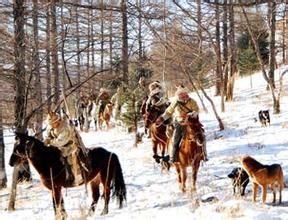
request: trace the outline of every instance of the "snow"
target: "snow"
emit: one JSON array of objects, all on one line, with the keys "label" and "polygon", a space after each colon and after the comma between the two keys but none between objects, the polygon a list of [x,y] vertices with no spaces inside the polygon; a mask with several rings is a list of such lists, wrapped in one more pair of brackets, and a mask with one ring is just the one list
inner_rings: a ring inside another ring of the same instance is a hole
[{"label": "snow", "polygon": [[[220,97],[214,97],[214,88],[206,90],[215,103],[219,114],[225,125],[225,131],[219,131],[218,124],[211,107],[209,103],[205,101],[205,105],[210,109],[208,113],[200,111],[200,119],[205,127],[207,138],[207,146],[209,161],[201,164],[198,175],[197,186],[197,192],[193,194],[189,192],[183,194],[176,179],[176,172],[173,166],[169,171],[163,171],[159,165],[155,163],[152,157],[152,151],[151,140],[145,137],[139,147],[134,147],[134,134],[127,134],[121,127],[115,127],[108,131],[91,131],[87,133],[81,133],[84,142],[87,147],[101,146],[116,153],[120,160],[127,188],[127,201],[123,209],[118,209],[116,201],[110,200],[109,214],[105,216],[99,216],[104,206],[103,199],[101,199],[93,216],[85,216],[91,202],[91,192],[83,186],[63,190],[65,206],[69,219],[183,219],[257,219],[261,220],[272,219],[288,219],[288,192],[286,187],[282,193],[282,205],[272,204],[272,193],[268,189],[267,201],[265,205],[260,202],[261,192],[258,192],[256,203],[252,203],[251,181],[247,186],[245,196],[241,198],[233,196],[231,180],[226,175],[235,167],[240,166],[239,159],[242,155],[248,154],[264,164],[280,163],[283,169],[285,178],[287,174],[288,141],[287,137],[288,119],[288,100],[286,75],[281,102],[281,113],[277,115],[273,114],[271,93],[265,89],[266,84],[260,72],[250,77],[238,79],[235,84],[234,101],[225,103],[225,113],[220,112]],[[54,215],[50,193],[41,183],[37,173],[32,167],[33,183],[18,184],[15,211],[7,212],[13,167],[12,169],[8,164],[9,159],[13,146],[13,136],[10,130],[5,130],[6,159],[5,164],[8,181],[8,187],[0,191],[0,220],[17,219],[54,219]],[[260,109],[270,109],[271,125],[268,127],[261,127],[257,114]],[[277,70],[275,76],[279,75],[288,66],[284,66]],[[188,188],[190,185],[190,178],[188,181]],[[196,94],[191,94],[196,99]],[[276,196],[278,202],[278,190]]]}]

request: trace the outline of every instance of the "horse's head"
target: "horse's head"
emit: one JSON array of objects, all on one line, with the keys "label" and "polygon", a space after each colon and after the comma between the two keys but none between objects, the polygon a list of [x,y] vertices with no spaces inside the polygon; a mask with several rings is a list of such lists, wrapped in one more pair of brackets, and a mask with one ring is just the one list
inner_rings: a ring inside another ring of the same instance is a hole
[{"label": "horse's head", "polygon": [[9,161],[9,165],[12,166],[14,166],[20,164],[23,160],[27,158],[26,153],[27,152],[26,147],[28,143],[29,145],[29,137],[27,134],[16,132],[15,135],[15,141],[13,151]]},{"label": "horse's head", "polygon": [[144,120],[145,128],[149,129],[152,124],[153,123],[154,123],[161,114],[153,105],[150,105],[148,109],[147,107],[144,117]]},{"label": "horse's head", "polygon": [[200,125],[198,124],[202,125],[201,124],[199,121],[199,116],[197,112],[193,111],[193,112],[188,113],[185,119],[184,124],[188,125],[190,127],[195,127]]}]

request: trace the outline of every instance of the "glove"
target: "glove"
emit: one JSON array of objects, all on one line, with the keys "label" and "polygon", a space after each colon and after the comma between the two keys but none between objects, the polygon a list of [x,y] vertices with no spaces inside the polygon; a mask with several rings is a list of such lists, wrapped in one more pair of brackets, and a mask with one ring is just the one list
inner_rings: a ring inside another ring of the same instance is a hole
[{"label": "glove", "polygon": [[161,116],[159,116],[155,122],[156,126],[159,126],[163,124],[164,120],[165,119]]}]

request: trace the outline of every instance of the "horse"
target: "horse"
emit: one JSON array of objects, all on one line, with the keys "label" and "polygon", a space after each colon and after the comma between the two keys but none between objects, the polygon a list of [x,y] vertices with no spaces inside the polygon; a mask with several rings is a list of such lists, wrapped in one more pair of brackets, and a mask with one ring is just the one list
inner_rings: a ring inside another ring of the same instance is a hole
[{"label": "horse", "polygon": [[[152,142],[152,145],[153,157],[157,163],[161,163],[160,159],[167,160],[166,156],[164,155],[168,153],[168,147],[169,141],[171,138],[171,130],[170,121],[166,121],[166,122],[159,125],[156,125],[156,121],[158,117],[162,115],[167,107],[168,107],[169,103],[165,103],[159,106],[157,105],[148,103],[146,107],[146,111],[144,115],[144,124],[146,129],[149,130]],[[161,152],[161,156],[157,155],[159,150]]]},{"label": "horse", "polygon": [[100,130],[104,129],[103,128],[103,123],[105,122],[107,130],[110,128],[110,121],[113,109],[113,104],[109,102],[105,107],[103,112],[100,112],[98,115],[98,125]]},{"label": "horse", "polygon": [[[16,166],[26,159],[33,165],[39,174],[43,185],[51,191],[55,215],[57,219],[67,219],[67,214],[64,207],[64,201],[61,192],[62,187],[67,188],[76,186],[71,181],[67,181],[65,173],[65,166],[62,162],[63,158],[59,148],[52,146],[47,146],[41,141],[29,135],[17,132],[15,136],[15,142],[13,151],[9,163],[12,166]],[[126,199],[126,187],[120,162],[116,154],[100,147],[87,149],[87,161],[89,164],[89,171],[85,169],[85,175],[84,182],[78,185],[91,183],[90,184],[93,200],[89,210],[89,214],[93,214],[100,196],[100,182],[103,186],[105,203],[101,215],[104,215],[108,213],[108,209],[110,197],[110,191],[113,189],[112,196],[116,197],[119,204],[119,208],[123,208],[123,203]]]},{"label": "horse", "polygon": [[80,126],[80,130],[83,131],[88,131],[90,126],[90,120],[91,112],[93,107],[93,103],[90,99],[90,97],[81,96],[80,99],[77,100],[76,106],[77,118]]},{"label": "horse", "polygon": [[203,146],[205,139],[205,135],[204,131],[203,126],[199,120],[198,112],[189,112],[186,117],[184,123],[186,129],[183,137],[180,143],[179,158],[179,162],[174,163],[177,173],[178,181],[180,185],[182,192],[186,192],[187,167],[190,166],[192,167],[191,189],[191,193],[196,191],[196,184],[197,176],[201,160],[204,160],[204,154],[202,146]]}]

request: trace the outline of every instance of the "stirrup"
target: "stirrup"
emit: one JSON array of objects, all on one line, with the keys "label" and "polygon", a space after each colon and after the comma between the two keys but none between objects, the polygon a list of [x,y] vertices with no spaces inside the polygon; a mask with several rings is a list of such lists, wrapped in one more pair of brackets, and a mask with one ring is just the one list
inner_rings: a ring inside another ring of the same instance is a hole
[{"label": "stirrup", "polygon": [[168,155],[164,156],[163,156],[162,160],[164,161],[162,162],[169,162],[170,158],[170,156]]}]

